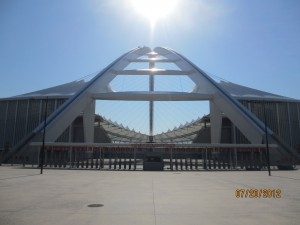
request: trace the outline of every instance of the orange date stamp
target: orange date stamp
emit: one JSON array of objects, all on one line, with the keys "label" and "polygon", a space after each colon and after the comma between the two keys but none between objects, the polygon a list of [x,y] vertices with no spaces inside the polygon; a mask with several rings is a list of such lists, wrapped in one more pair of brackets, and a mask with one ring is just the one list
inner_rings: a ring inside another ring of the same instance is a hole
[{"label": "orange date stamp", "polygon": [[281,193],[282,193],[281,189],[237,189],[236,188],[235,193],[236,198],[281,198]]}]

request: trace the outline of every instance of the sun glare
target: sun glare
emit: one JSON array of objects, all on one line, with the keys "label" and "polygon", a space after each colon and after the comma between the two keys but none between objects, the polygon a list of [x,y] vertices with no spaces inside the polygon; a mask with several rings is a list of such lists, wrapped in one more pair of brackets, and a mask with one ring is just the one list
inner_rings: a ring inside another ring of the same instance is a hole
[{"label": "sun glare", "polygon": [[131,0],[133,6],[137,11],[138,12],[144,16],[149,19],[150,23],[152,26],[159,20],[165,17],[171,13],[175,10],[177,4],[177,0]]}]

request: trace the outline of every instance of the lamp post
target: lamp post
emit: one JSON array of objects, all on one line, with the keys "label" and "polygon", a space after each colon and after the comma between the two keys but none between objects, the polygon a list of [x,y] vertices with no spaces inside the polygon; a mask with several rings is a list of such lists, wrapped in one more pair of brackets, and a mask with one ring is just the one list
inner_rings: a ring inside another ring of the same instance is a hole
[{"label": "lamp post", "polygon": [[271,176],[270,163],[270,155],[269,150],[268,135],[267,121],[266,112],[265,101],[263,101],[264,115],[265,130],[266,146],[266,147],[267,163],[269,176]]},{"label": "lamp post", "polygon": [[48,101],[48,97],[47,95],[45,102],[44,118],[43,136],[42,145],[40,152],[40,156],[41,168],[40,174],[43,174],[43,169],[44,159],[44,155],[45,141],[46,125],[47,113]]}]

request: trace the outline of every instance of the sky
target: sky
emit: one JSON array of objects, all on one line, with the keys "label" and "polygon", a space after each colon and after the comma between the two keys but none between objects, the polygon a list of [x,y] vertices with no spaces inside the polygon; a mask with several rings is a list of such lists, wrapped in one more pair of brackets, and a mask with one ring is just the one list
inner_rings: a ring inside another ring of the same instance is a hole
[{"label": "sky", "polygon": [[249,1],[233,0],[177,0],[177,7],[164,18],[156,22],[155,27],[151,27],[148,19],[135,9],[130,0],[0,0],[0,98],[13,96],[54,86],[72,81],[101,70],[122,54],[138,46],[148,46],[152,48],[158,46],[169,47],[180,53],[208,73],[238,84],[293,98],[300,99],[300,0],[253,0]]}]

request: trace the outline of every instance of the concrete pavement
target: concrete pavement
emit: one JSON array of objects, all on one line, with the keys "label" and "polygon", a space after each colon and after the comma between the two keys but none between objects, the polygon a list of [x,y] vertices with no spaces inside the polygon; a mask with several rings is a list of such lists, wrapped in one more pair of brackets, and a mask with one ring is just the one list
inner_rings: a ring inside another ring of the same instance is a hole
[{"label": "concrete pavement", "polygon": [[[55,169],[45,169],[43,175],[39,175],[40,170],[18,167],[0,166],[0,225],[51,225],[130,225],[134,224],[157,225],[179,225],[222,224],[241,225],[270,224],[295,225],[300,223],[300,171],[271,171],[273,176],[269,177],[267,171],[183,171],[150,172],[136,171],[63,170]],[[281,189],[281,198],[236,198],[235,189],[277,189]],[[104,207],[87,207],[91,204],[102,204]]]}]

